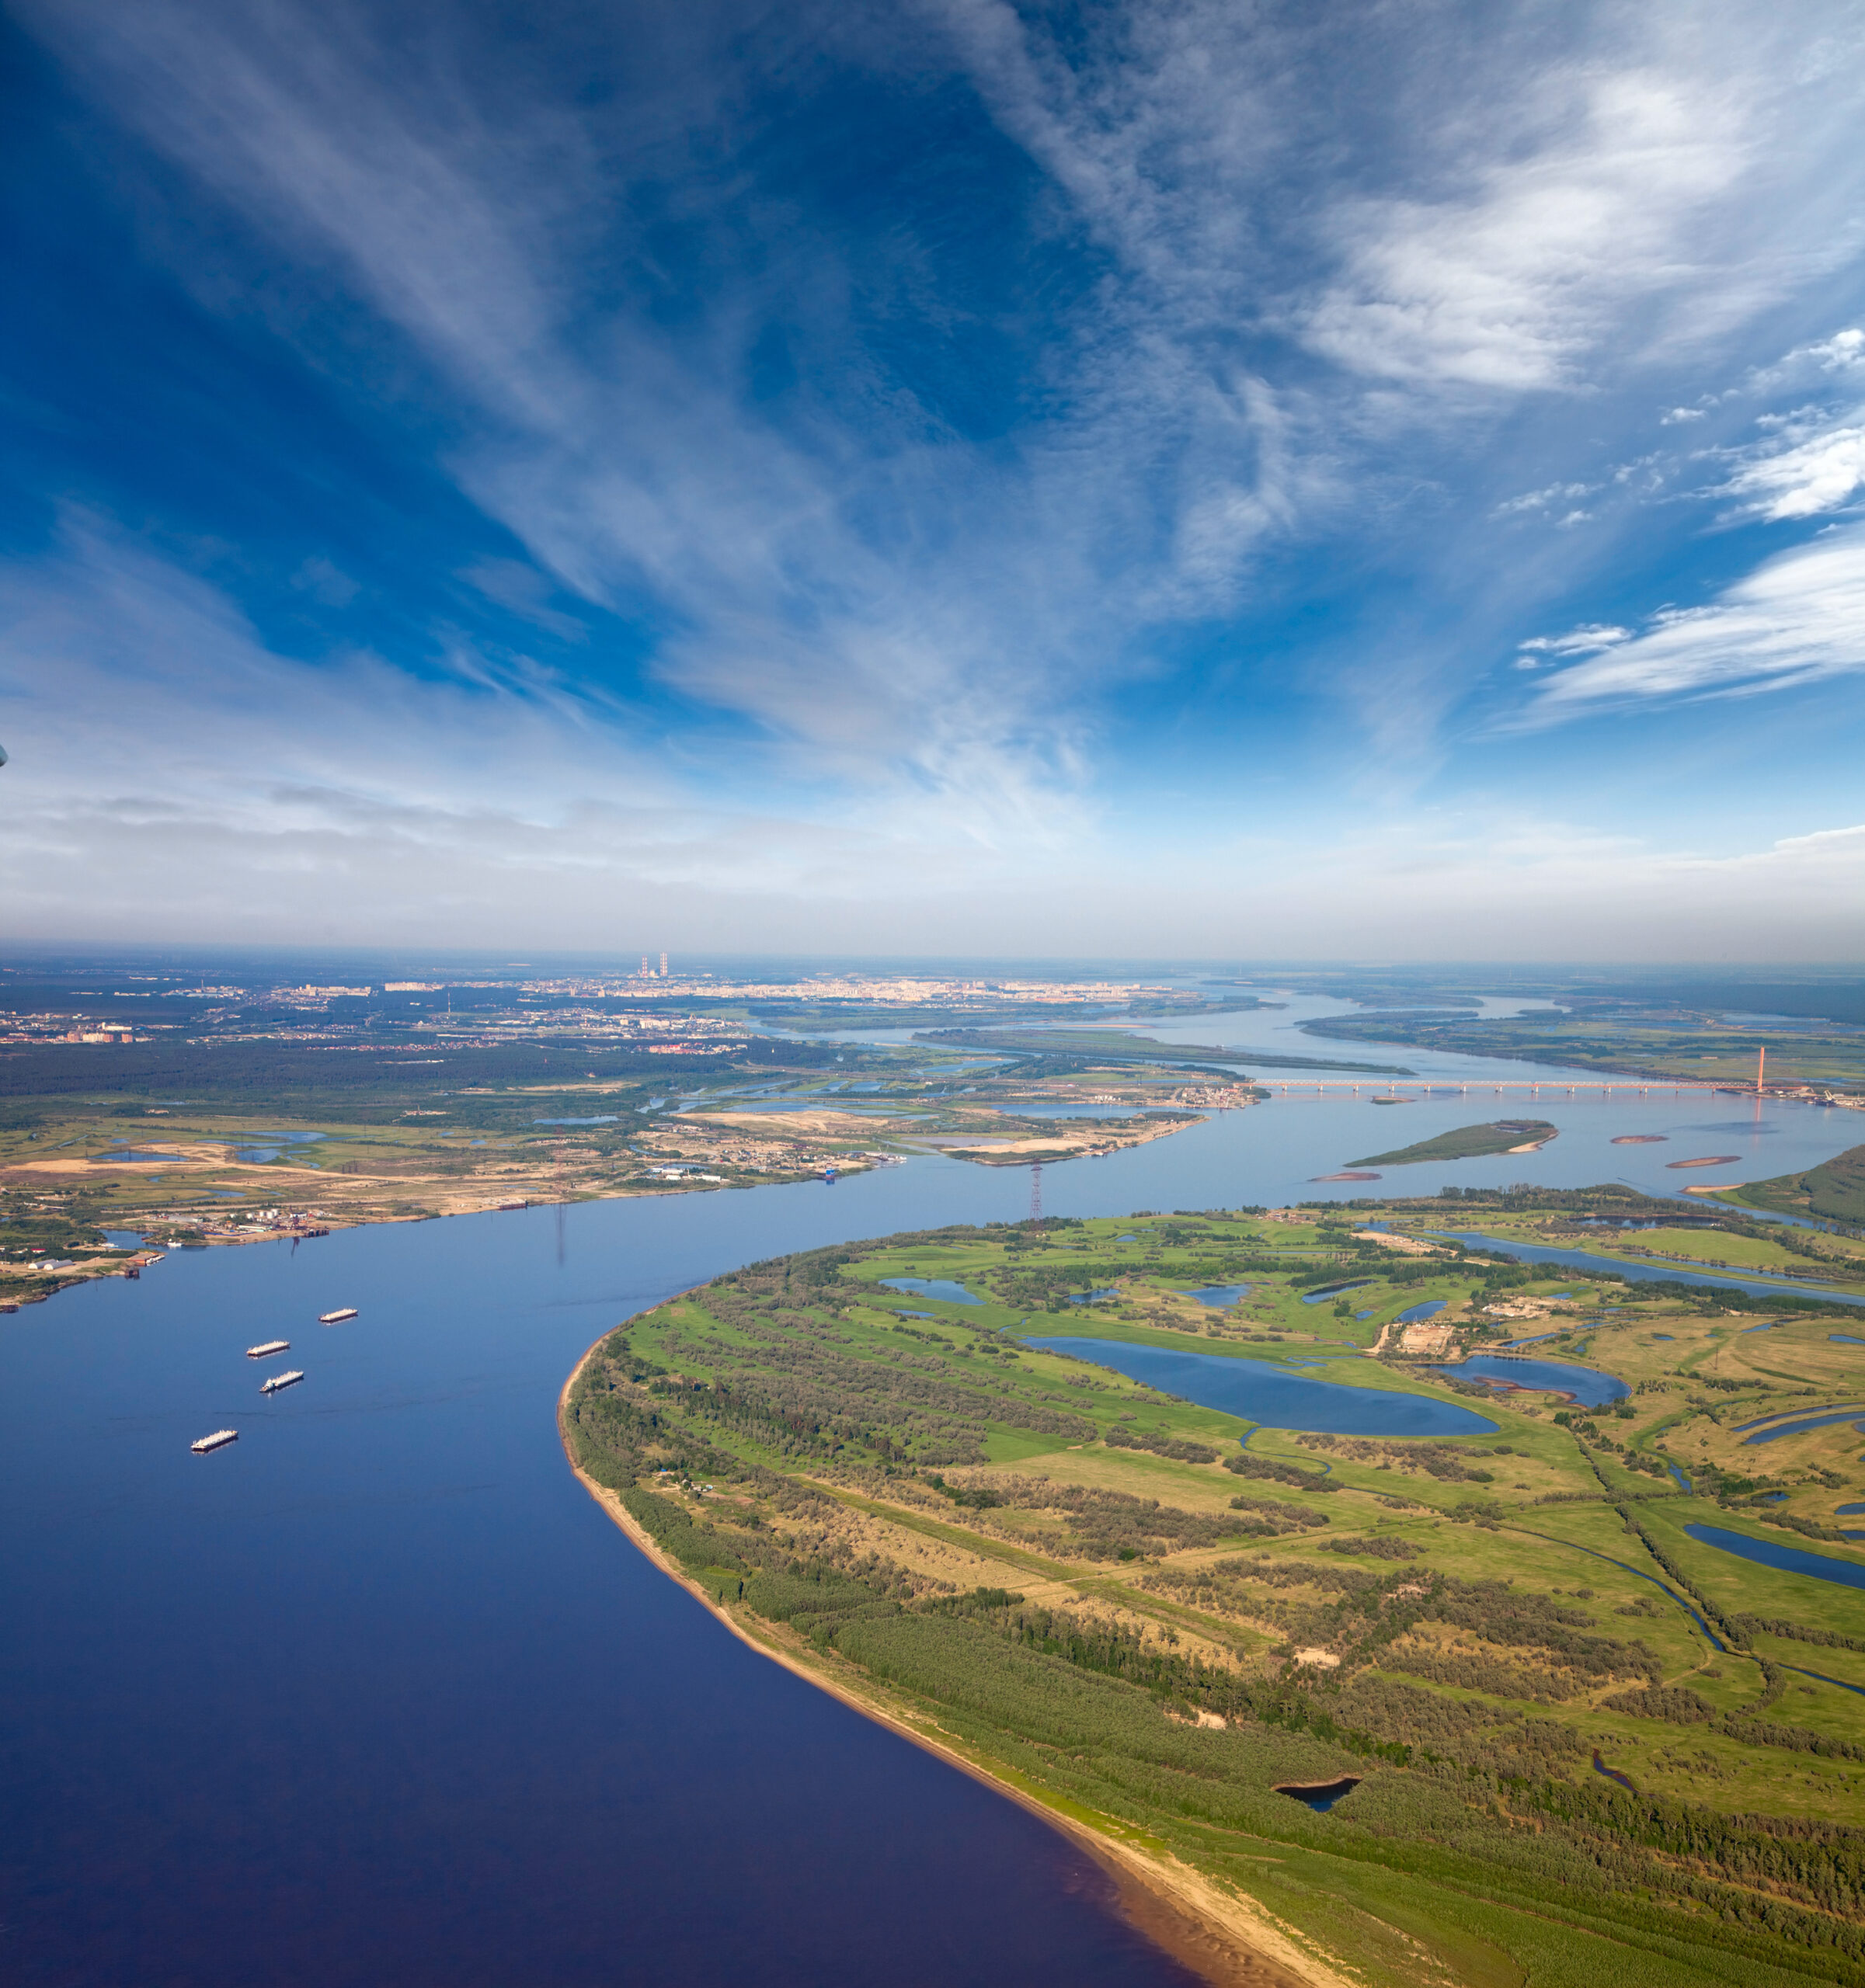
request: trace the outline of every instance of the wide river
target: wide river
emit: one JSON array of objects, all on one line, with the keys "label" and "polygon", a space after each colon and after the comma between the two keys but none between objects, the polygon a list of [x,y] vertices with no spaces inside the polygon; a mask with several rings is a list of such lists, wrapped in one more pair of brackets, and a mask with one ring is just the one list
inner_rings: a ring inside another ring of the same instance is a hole
[{"label": "wide river", "polygon": [[[347,1232],[315,1242],[173,1253],[134,1283],[98,1283],[0,1319],[0,1667],[6,1759],[0,1811],[0,1944],[9,1982],[155,1986],[221,1978],[290,1984],[728,1983],[743,1988],[864,1978],[906,1988],[1023,1979],[1181,1985],[1191,1977],[1128,1925],[1095,1865],[1030,1815],[751,1653],[632,1550],[569,1475],[554,1429],[558,1389],[589,1341],[628,1314],[736,1263],[847,1237],[1025,1213],[1028,1176],[929,1158],[837,1183],[578,1205],[544,1210]],[[1313,1095],[1275,1101],[1108,1159],[1049,1169],[1045,1204],[1063,1215],[1281,1202],[1326,1194],[1308,1176],[1497,1110],[1474,1095],[1391,1109]],[[1620,1175],[1675,1189],[1667,1158],[1741,1151],[1717,1179],[1781,1172],[1831,1155],[1860,1132],[1853,1114],[1723,1099],[1569,1100],[1544,1093],[1536,1108],[1564,1132],[1544,1152],[1388,1175],[1376,1192],[1529,1177],[1560,1185]],[[309,1378],[266,1402],[243,1348],[277,1336]],[[188,1442],[223,1424],[239,1427],[236,1446],[197,1458]],[[1317,1052],[1443,1066],[1445,1059],[1316,1044]],[[1665,1145],[1611,1147],[1620,1131],[1665,1131]],[[343,1305],[360,1316],[320,1329],[315,1315]],[[1284,1017],[1241,1017],[1258,1042]]]}]

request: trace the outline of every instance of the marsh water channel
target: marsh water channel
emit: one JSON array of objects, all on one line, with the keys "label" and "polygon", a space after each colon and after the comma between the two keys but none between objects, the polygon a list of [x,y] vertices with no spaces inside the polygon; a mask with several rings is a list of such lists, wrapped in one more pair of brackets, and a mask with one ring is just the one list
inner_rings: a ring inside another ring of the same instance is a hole
[{"label": "marsh water channel", "polygon": [[[507,1988],[516,1982],[792,1988],[834,1976],[928,1988],[1024,1979],[1101,1988],[1159,1988],[1191,1977],[1127,1922],[1098,1866],[1035,1817],[749,1651],[632,1549],[569,1475],[554,1423],[558,1391],[583,1348],[617,1321],[733,1264],[848,1237],[1025,1214],[1028,1176],[932,1156],[838,1182],[604,1202],[346,1231],[312,1241],[172,1252],[134,1282],[99,1281],[0,1318],[1,1668],[9,1769],[0,1797],[0,1913],[9,1981],[160,1988],[218,1977],[332,1988]],[[1052,1213],[1091,1215],[1318,1198],[1307,1179],[1353,1154],[1484,1115],[1472,1097],[1379,1112],[1342,1098],[1279,1098],[1103,1159],[1050,1168],[1044,1196]],[[1417,1180],[1587,1181],[1646,1166],[1658,1148],[1610,1148],[1617,1130],[1665,1129],[1687,1151],[1704,1102],[1543,1095],[1564,1136],[1540,1153],[1423,1170]],[[1752,1144],[1762,1172],[1828,1157],[1856,1128],[1838,1114],[1768,1104]],[[280,1337],[306,1380],[264,1399],[246,1347]],[[204,1457],[190,1442],[225,1426],[239,1441]],[[322,1328],[318,1314],[353,1305],[356,1319]]]}]

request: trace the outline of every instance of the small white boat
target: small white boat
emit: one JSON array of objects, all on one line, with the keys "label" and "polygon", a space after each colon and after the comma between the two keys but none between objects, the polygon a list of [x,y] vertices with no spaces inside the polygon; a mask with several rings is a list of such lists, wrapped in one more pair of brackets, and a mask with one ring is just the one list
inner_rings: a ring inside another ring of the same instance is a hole
[{"label": "small white boat", "polygon": [[270,1395],[293,1385],[302,1381],[306,1377],[301,1371],[292,1370],[267,1378],[261,1385],[261,1394]]},{"label": "small white boat", "polygon": [[318,1321],[319,1324],[327,1326],[344,1322],[359,1315],[357,1308],[345,1308],[319,1315]]},{"label": "small white boat", "polygon": [[238,1441],[238,1431],[231,1429],[224,1429],[212,1433],[193,1442],[190,1447],[194,1454],[205,1455]]},{"label": "small white boat", "polygon": [[291,1343],[287,1340],[279,1339],[249,1347],[245,1350],[248,1359],[261,1359],[274,1356],[289,1350]]}]

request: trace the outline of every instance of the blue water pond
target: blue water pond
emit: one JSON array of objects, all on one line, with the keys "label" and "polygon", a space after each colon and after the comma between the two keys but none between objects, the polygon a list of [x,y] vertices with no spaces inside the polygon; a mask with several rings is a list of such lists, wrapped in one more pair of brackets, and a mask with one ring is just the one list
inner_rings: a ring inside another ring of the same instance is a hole
[{"label": "blue water pond", "polygon": [[1304,1295],[1301,1302],[1307,1305],[1314,1305],[1336,1298],[1348,1291],[1365,1287],[1377,1280],[1366,1278],[1333,1284],[1317,1289]]},{"label": "blue water pond", "polygon": [[1213,1309],[1223,1309],[1235,1304],[1247,1294],[1251,1286],[1239,1284],[1206,1287],[1185,1291],[1181,1294],[1194,1298],[1202,1305]]},{"label": "blue water pond", "polygon": [[961,1284],[953,1281],[906,1277],[883,1278],[880,1281],[886,1287],[938,1302],[977,1306],[986,1302],[972,1294]]},{"label": "blue water pond", "polygon": [[1684,1528],[1692,1538],[1740,1558],[1775,1569],[1854,1588],[1865,1589],[1865,1566],[1710,1525],[1698,1524]]},{"label": "blue water pond", "polygon": [[1282,1367],[1258,1361],[1188,1352],[1110,1340],[1073,1337],[1031,1338],[1029,1345],[1076,1355],[1186,1399],[1271,1427],[1319,1433],[1369,1436],[1432,1437],[1495,1434],[1497,1424],[1466,1408],[1416,1394],[1352,1386],[1293,1375]]},{"label": "blue water pond", "polygon": [[1317,1813],[1326,1813],[1360,1785],[1359,1777],[1346,1777],[1331,1784],[1279,1785],[1275,1791],[1299,1802]]},{"label": "blue water pond", "polygon": [[1625,1397],[1630,1391],[1625,1383],[1610,1374],[1563,1362],[1477,1354],[1453,1370],[1458,1378],[1472,1379],[1505,1388],[1512,1387],[1571,1395],[1581,1405],[1593,1408]]},{"label": "blue water pond", "polygon": [[1086,1294],[1070,1294],[1066,1300],[1070,1304],[1083,1305],[1101,1302],[1118,1297],[1119,1294],[1116,1288],[1109,1287],[1096,1288]]},{"label": "blue water pond", "polygon": [[235,1149],[235,1158],[244,1163],[259,1165],[280,1157],[284,1147],[322,1141],[328,1135],[317,1131],[283,1131],[260,1132],[248,1135],[255,1143]]},{"label": "blue water pond", "polygon": [[1865,1337],[1841,1333],[1832,1333],[1828,1336],[1829,1340],[1836,1343],[1854,1344],[1865,1344]]},{"label": "blue water pond", "polygon": [[1403,1311],[1397,1315],[1398,1322],[1403,1323],[1420,1322],[1430,1319],[1445,1308],[1445,1301],[1434,1300],[1421,1303]]}]

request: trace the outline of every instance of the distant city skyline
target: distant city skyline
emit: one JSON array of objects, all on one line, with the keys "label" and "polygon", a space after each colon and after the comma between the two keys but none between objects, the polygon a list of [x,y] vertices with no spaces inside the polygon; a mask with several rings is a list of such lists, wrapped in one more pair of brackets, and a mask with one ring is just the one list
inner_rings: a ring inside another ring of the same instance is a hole
[{"label": "distant city skyline", "polygon": [[5,36],[13,306],[1,324],[0,916],[16,942],[605,952],[1122,958],[1856,961],[1865,877],[1865,21],[1839,3],[1244,9],[1203,0],[1058,14],[983,1],[541,11],[214,0],[16,0]]}]

